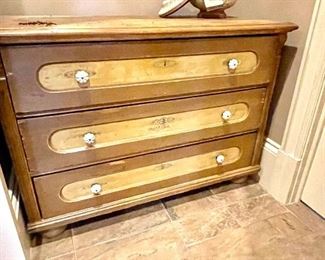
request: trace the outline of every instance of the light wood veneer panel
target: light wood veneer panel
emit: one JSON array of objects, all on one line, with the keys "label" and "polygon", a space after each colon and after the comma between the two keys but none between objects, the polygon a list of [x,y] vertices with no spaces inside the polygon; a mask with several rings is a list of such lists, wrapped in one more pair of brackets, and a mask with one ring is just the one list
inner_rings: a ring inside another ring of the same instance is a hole
[{"label": "light wood veneer panel", "polygon": [[[82,87],[93,88],[110,87],[116,85],[130,85],[140,83],[144,83],[166,81],[173,81],[185,79],[226,75],[232,76],[237,74],[252,73],[257,65],[257,57],[255,53],[251,52],[238,52],[234,53],[197,55],[175,57],[155,58],[150,58],[126,60],[101,61],[91,62],[52,64],[43,66],[38,73],[40,84],[47,90],[57,92],[69,90],[78,90]],[[86,71],[89,75],[89,83],[84,86],[80,86],[76,80],[74,75],[79,71]],[[231,59],[235,59],[239,62],[238,67],[234,70],[228,69],[228,63]]]},{"label": "light wood veneer panel", "polygon": [[94,196],[90,189],[92,184],[98,184],[102,186],[102,190],[99,195],[104,195],[135,187],[142,186],[155,181],[161,181],[180,176],[190,174],[190,173],[216,167],[216,157],[220,155],[224,156],[225,162],[221,165],[225,165],[233,163],[239,159],[241,152],[238,146],[218,151],[192,156],[176,160],[170,161],[166,163],[152,165],[114,174],[114,175],[105,176],[72,183],[65,186],[61,191],[60,198],[67,202],[75,202],[93,198]]},{"label": "light wood veneer panel", "polygon": [[[84,142],[83,137],[86,133],[93,133],[96,138],[96,142],[92,147],[95,149],[145,140],[198,131],[210,128],[220,127],[231,124],[236,124],[246,120],[249,113],[249,105],[244,103],[240,103],[230,105],[193,111],[139,119],[111,123],[96,125],[92,125],[79,128],[73,128],[55,131],[50,137],[48,141],[49,147],[58,153],[66,154],[69,153],[76,153],[90,149]],[[224,111],[229,111],[232,115],[230,119],[226,121],[221,117]]]}]

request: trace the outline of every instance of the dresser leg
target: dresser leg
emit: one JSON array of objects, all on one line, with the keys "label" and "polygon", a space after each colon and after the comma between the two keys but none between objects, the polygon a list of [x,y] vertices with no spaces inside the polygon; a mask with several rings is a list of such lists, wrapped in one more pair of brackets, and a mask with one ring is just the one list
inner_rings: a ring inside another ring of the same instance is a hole
[{"label": "dresser leg", "polygon": [[67,226],[66,224],[65,226],[57,227],[59,228],[52,229],[42,232],[42,236],[46,238],[53,238],[60,235],[61,234],[66,230]]},{"label": "dresser leg", "polygon": [[238,178],[231,180],[231,181],[236,184],[241,184],[246,182],[248,178],[249,177],[245,176],[243,177]]}]

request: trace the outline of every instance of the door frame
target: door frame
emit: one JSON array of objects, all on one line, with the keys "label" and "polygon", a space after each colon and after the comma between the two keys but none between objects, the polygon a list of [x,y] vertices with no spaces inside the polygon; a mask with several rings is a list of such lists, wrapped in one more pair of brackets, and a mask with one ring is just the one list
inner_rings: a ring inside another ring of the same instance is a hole
[{"label": "door frame", "polygon": [[[309,171],[324,124],[325,94],[325,36],[324,32],[325,28],[325,0],[316,0],[302,61],[299,72],[291,105],[282,143],[276,154],[275,162],[271,165],[272,177],[268,180],[267,187],[268,192],[281,202],[287,204],[296,202],[300,200],[305,182],[308,177]],[[265,159],[265,166],[267,164]]]}]

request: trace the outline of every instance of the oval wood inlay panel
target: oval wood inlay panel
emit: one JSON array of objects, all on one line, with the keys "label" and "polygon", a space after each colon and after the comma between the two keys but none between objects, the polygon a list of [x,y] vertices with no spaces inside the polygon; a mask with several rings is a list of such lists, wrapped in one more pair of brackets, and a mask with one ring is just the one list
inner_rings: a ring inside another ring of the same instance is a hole
[{"label": "oval wood inlay panel", "polygon": [[[177,57],[155,58],[147,58],[123,60],[98,61],[94,62],[82,62],[54,64],[45,65],[39,71],[39,81],[46,90],[58,92],[68,90],[81,89],[75,78],[75,72],[82,70],[88,72],[89,76],[89,82],[87,87],[96,88],[107,87],[117,85],[126,85],[150,82],[173,81],[181,79],[187,79],[201,77],[217,76],[248,73],[254,71],[257,65],[258,60],[256,54],[252,52],[238,52],[234,53],[213,54],[182,56]],[[239,64],[237,69],[233,71],[229,70],[228,65],[228,61],[234,58],[238,60]]]},{"label": "oval wood inlay panel", "polygon": [[[49,145],[52,150],[56,152],[65,154],[70,153],[74,153],[90,149],[106,147],[156,138],[185,133],[237,123],[244,121],[248,117],[249,109],[248,105],[244,103],[233,104],[233,105],[203,109],[199,110],[145,118],[112,123],[102,124],[56,131],[49,138]],[[91,147],[87,146],[83,138],[86,133],[93,133],[96,138],[95,144]],[[231,112],[232,116],[226,123],[222,118],[222,113],[227,110]]]},{"label": "oval wood inlay panel", "polygon": [[61,199],[67,202],[75,202],[84,200],[98,196],[93,194],[90,189],[93,183],[100,184],[102,188],[100,195],[105,195],[111,193],[145,185],[149,183],[158,182],[168,179],[188,174],[192,172],[196,172],[216,167],[217,165],[215,157],[221,154],[225,157],[225,161],[222,166],[236,162],[241,157],[241,150],[237,147],[231,147],[231,148],[189,157],[171,161],[164,163],[151,165],[146,167],[138,168],[133,170],[112,174],[105,176],[81,181],[69,184],[64,187],[63,188],[60,195]]}]

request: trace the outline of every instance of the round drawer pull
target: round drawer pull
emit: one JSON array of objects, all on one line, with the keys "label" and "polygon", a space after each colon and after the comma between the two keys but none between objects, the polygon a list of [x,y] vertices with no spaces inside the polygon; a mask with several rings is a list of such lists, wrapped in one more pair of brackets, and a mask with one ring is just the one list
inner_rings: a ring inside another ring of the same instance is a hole
[{"label": "round drawer pull", "polygon": [[93,184],[92,184],[90,189],[93,194],[95,195],[99,195],[102,191],[102,185],[97,183]]},{"label": "round drawer pull", "polygon": [[88,133],[86,133],[83,137],[83,139],[86,145],[88,146],[92,146],[94,145],[96,141],[96,137],[95,134],[94,134],[90,132]]},{"label": "round drawer pull", "polygon": [[229,121],[231,119],[232,115],[231,111],[227,110],[223,112],[222,115],[221,114],[223,120],[225,121]]},{"label": "round drawer pull", "polygon": [[75,79],[79,84],[83,85],[89,82],[90,76],[88,72],[84,70],[80,70],[76,71],[75,75]]},{"label": "round drawer pull", "polygon": [[228,62],[228,66],[229,70],[236,70],[239,65],[239,61],[237,59],[233,58],[234,59],[230,59]]},{"label": "round drawer pull", "polygon": [[216,157],[216,161],[218,165],[222,165],[223,164],[225,160],[225,156],[221,154]]}]

